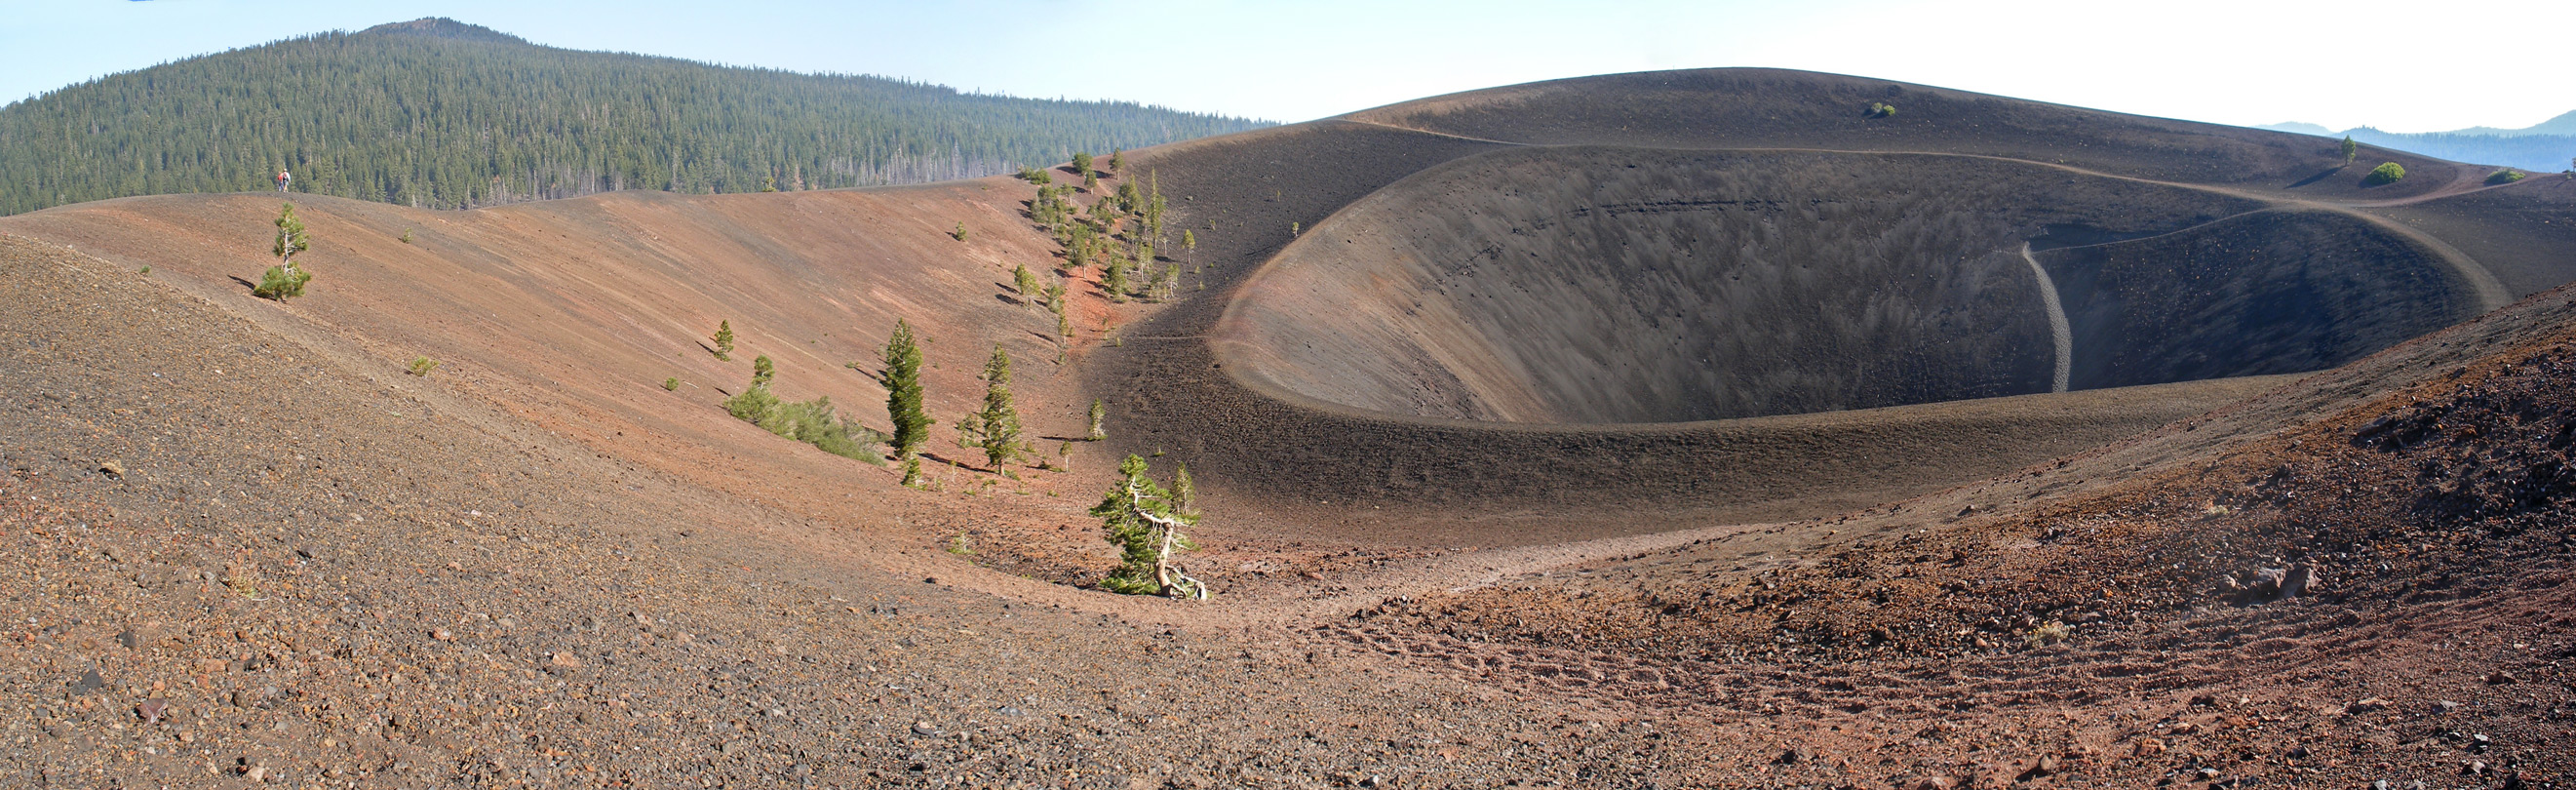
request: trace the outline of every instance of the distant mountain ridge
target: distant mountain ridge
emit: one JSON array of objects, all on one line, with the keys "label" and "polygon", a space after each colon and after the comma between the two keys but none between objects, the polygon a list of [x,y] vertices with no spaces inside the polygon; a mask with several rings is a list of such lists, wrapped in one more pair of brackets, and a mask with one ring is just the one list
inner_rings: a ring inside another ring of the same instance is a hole
[{"label": "distant mountain ridge", "polygon": [[963,93],[948,87],[871,76],[823,75],[711,65],[671,58],[543,47],[495,30],[442,17],[285,40],[111,75],[0,108],[0,216],[115,196],[267,189],[279,168],[292,170],[294,190],[425,207],[457,208],[634,188],[700,193],[866,186],[977,177],[1062,161],[1077,151],[1107,152],[1268,126],[1267,122],[1116,102],[1061,101]]},{"label": "distant mountain ridge", "polygon": [[2393,133],[2366,126],[2337,132],[2317,124],[2292,122],[2263,125],[2257,128],[2329,137],[2350,137],[2358,142],[2468,163],[2499,165],[2531,171],[2549,172],[2569,169],[2576,154],[2576,110],[2529,127],[2509,130],[2483,126],[2445,132],[2423,133]]}]

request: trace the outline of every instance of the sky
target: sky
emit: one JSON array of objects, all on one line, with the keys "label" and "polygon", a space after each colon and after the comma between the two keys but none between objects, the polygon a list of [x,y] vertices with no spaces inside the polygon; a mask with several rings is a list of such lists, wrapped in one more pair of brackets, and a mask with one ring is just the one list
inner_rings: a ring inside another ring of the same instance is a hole
[{"label": "sky", "polygon": [[2243,125],[2302,120],[2336,129],[2365,125],[2403,132],[2531,125],[2576,108],[2576,83],[2562,53],[2576,26],[2576,3],[2553,0],[2415,2],[2208,0],[2118,3],[2083,0],[1593,0],[1589,2],[1372,0],[1005,0],[824,2],[815,0],[0,0],[0,102],[15,101],[95,77],[298,35],[440,15],[552,46],[632,52],[797,71],[874,74],[1018,96],[1121,100],[1270,120],[1300,121],[1455,91],[1597,74],[1700,67],[1765,66],[1851,74],[2139,114]]}]

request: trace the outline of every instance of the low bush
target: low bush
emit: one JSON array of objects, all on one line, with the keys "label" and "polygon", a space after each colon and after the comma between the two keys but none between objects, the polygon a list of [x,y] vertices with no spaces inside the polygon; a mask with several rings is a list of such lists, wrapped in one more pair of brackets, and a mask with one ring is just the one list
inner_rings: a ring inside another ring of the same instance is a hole
[{"label": "low bush", "polygon": [[2364,180],[2369,185],[2383,185],[2396,182],[2405,177],[2406,172],[2402,165],[2394,162],[2388,162],[2375,167]]},{"label": "low bush", "polygon": [[[881,464],[885,461],[872,447],[885,441],[884,435],[840,418],[827,396],[804,402],[784,402],[770,392],[766,376],[756,375],[755,382],[742,393],[727,399],[723,405],[731,416],[754,424],[776,435],[810,444],[826,452],[874,464]],[[666,389],[675,387],[676,379],[666,380]]]},{"label": "low bush", "polygon": [[264,273],[260,283],[254,287],[253,296],[280,301],[303,295],[305,286],[313,276],[299,268],[290,268],[286,266],[272,266]]},{"label": "low bush", "polygon": [[680,385],[680,381],[675,377],[667,377],[661,386],[667,391],[676,391]]},{"label": "low bush", "polygon": [[2525,173],[2510,169],[2497,171],[2489,176],[2484,183],[2491,185],[2496,185],[2516,182],[2526,177]]},{"label": "low bush", "polygon": [[409,365],[408,372],[417,377],[425,377],[442,363],[436,360],[424,356],[416,356]]}]

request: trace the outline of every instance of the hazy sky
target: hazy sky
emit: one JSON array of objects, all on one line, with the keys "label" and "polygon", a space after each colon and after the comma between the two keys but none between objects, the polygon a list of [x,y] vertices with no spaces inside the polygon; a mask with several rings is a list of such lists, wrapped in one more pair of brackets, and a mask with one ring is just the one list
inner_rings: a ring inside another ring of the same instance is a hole
[{"label": "hazy sky", "polygon": [[1111,0],[1000,0],[869,2],[584,0],[0,0],[0,101],[13,101],[97,76],[290,36],[442,15],[558,47],[631,51],[730,64],[892,76],[1022,96],[1119,99],[1290,122],[1442,93],[1560,77],[1686,67],[1769,66],[1855,74],[2127,112],[2237,124],[2303,120],[2337,128],[2367,124],[2398,132],[2529,125],[2576,108],[2576,81],[2563,53],[2576,28],[2576,4],[2564,0],[2367,2],[2238,0],[1897,2],[1892,0],[1655,0],[1651,2]]}]

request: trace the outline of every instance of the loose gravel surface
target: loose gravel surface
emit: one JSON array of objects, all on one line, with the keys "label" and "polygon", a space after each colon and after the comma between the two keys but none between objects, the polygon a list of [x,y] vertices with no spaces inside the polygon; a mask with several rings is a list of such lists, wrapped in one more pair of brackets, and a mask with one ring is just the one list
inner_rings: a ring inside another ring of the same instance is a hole
[{"label": "loose gravel surface", "polygon": [[0,739],[10,753],[0,783],[16,786],[766,786],[1295,787],[1368,783],[1500,785],[1508,782],[1643,786],[1667,757],[1642,722],[1510,698],[1299,630],[1181,629],[962,589],[921,571],[986,574],[955,558],[908,560],[884,544],[929,544],[923,535],[786,534],[803,521],[619,465],[408,376],[358,374],[135,273],[22,239],[0,238],[9,320],[0,323],[0,376],[9,381],[0,448],[0,593],[9,601]]}]

